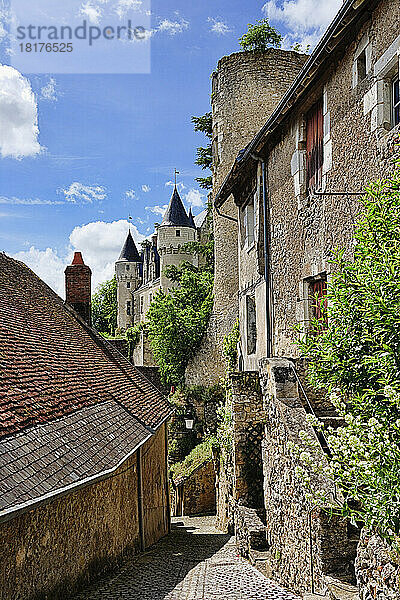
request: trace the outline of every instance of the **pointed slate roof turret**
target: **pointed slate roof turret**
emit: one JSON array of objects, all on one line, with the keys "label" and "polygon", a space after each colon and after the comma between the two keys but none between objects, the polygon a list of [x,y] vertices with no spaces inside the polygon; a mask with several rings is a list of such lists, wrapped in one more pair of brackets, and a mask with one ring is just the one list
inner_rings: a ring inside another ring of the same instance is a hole
[{"label": "pointed slate roof turret", "polygon": [[196,227],[193,214],[192,211],[192,210],[190,207],[188,217],[191,224],[191,227],[196,228]]},{"label": "pointed slate roof turret", "polygon": [[187,214],[179,194],[176,186],[175,186],[169,205],[165,213],[162,221],[160,226],[169,226],[194,227],[191,222]]},{"label": "pointed slate roof turret", "polygon": [[137,262],[141,262],[141,258],[139,254],[132,236],[130,230],[128,234],[120,255],[118,261]]}]

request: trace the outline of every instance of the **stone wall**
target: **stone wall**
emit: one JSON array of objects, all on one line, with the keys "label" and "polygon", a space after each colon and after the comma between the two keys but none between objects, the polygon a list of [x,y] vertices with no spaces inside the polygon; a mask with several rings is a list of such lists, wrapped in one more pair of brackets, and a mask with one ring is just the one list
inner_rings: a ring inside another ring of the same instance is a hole
[{"label": "stone wall", "polygon": [[263,476],[261,446],[265,423],[265,416],[258,373],[250,373],[235,373],[231,375],[231,393],[227,395],[228,412],[232,415],[231,431],[228,435],[232,437],[232,452],[222,447],[217,470],[217,526],[224,531],[234,531],[235,507],[239,504],[257,508],[262,507],[263,503]]},{"label": "stone wall", "polygon": [[[300,399],[297,383],[290,362],[285,359],[264,359],[260,367],[260,374],[266,413],[265,439],[263,443],[264,497],[266,520],[266,532],[269,554],[266,569],[269,576],[299,593],[305,592],[326,593],[325,575],[329,573],[339,574],[344,577],[350,577],[352,565],[355,555],[355,542],[350,538],[346,521],[328,514],[313,505],[307,495],[309,490],[296,473],[298,461],[288,448],[288,441],[301,446],[300,431],[306,431],[309,436],[316,438],[314,431],[306,422],[306,414]],[[311,488],[325,491],[333,500],[341,498],[331,481],[310,472]],[[322,449],[316,449],[315,460],[324,460]]]},{"label": "stone wall", "polygon": [[360,596],[361,600],[398,600],[400,597],[400,563],[399,556],[392,550],[388,544],[375,534],[369,533],[365,528],[362,532],[361,539],[358,547],[356,563],[356,573]]},{"label": "stone wall", "polygon": [[201,466],[182,482],[178,484],[173,494],[173,516],[189,516],[211,514],[215,513],[216,503],[215,472],[213,462],[209,461]]},{"label": "stone wall", "polygon": [[[137,458],[136,453],[111,477],[50,502],[0,525],[0,600],[27,600],[52,599],[63,600],[78,587],[97,577],[102,573],[111,570],[126,557],[136,553],[141,549],[138,510],[138,481]],[[144,528],[145,539],[149,545],[167,533],[169,520],[166,500],[165,437],[165,426],[162,426],[154,437],[143,446],[145,523]]]},{"label": "stone wall", "polygon": [[169,498],[169,486],[167,464],[167,450],[166,425],[164,424],[150,440],[146,444],[142,451],[143,495],[144,527],[144,533],[145,547],[148,547],[155,543],[160,537],[168,532],[169,528],[170,511]]}]

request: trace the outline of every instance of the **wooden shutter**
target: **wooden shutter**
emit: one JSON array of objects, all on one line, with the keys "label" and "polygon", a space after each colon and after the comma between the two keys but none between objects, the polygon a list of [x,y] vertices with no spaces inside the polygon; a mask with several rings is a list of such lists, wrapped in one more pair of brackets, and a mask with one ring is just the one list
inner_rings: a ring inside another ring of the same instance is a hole
[{"label": "wooden shutter", "polygon": [[306,139],[307,161],[307,190],[319,189],[322,179],[323,151],[323,112],[322,99],[311,108],[307,115],[306,124]]}]

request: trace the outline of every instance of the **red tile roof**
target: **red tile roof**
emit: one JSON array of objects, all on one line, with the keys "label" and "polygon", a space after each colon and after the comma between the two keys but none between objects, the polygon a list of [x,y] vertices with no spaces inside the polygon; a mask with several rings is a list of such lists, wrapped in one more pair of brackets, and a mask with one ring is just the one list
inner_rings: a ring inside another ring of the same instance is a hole
[{"label": "red tile roof", "polygon": [[74,312],[65,307],[62,300],[24,264],[0,254],[0,437],[22,431],[29,427],[50,421],[96,403],[108,400],[116,401],[148,427],[155,428],[168,416],[170,409],[164,396],[126,359],[110,344],[81,322]]}]

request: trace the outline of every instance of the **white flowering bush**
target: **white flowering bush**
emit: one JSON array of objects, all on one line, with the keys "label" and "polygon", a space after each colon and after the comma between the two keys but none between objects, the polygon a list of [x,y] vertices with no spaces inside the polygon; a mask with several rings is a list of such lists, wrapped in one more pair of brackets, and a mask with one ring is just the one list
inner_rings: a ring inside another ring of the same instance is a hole
[{"label": "white flowering bush", "polygon": [[[320,307],[328,324],[315,320],[312,326],[312,333],[304,337],[299,343],[302,354],[309,359],[309,379],[313,386],[330,393],[332,402],[345,424],[337,429],[327,428],[324,432],[332,456],[316,466],[341,487],[345,500],[340,509],[343,515],[364,523],[392,543],[400,532],[400,172],[396,171],[392,177],[370,185],[362,202],[363,212],[355,232],[354,260],[346,258],[344,251],[337,251],[333,257],[334,273],[327,292],[327,306]],[[303,465],[307,466],[307,456],[300,456],[300,447],[298,453]],[[313,426],[322,429],[322,425],[314,421]]]}]

